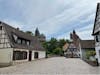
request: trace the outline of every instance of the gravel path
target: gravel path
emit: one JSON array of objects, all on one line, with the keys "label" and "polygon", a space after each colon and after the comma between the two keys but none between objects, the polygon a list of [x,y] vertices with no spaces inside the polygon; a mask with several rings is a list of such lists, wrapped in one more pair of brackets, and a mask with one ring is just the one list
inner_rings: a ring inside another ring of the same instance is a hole
[{"label": "gravel path", "polygon": [[0,74],[47,74],[45,75],[50,74],[100,74],[100,67],[93,67],[86,63],[81,60],[82,59],[76,58],[72,58],[74,59],[68,58],[69,59],[62,57],[52,57],[54,58],[43,59],[34,61],[28,62],[25,63],[12,66],[3,68],[0,68]]}]

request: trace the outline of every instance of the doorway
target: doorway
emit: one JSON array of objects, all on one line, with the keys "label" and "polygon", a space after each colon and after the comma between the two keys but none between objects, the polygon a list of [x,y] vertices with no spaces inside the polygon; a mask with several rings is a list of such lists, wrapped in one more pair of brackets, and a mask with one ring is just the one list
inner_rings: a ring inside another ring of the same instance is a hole
[{"label": "doorway", "polygon": [[37,59],[38,59],[38,54],[39,56],[38,52],[34,52],[34,58]]},{"label": "doorway", "polygon": [[29,51],[29,61],[33,60],[32,59],[32,51]]}]

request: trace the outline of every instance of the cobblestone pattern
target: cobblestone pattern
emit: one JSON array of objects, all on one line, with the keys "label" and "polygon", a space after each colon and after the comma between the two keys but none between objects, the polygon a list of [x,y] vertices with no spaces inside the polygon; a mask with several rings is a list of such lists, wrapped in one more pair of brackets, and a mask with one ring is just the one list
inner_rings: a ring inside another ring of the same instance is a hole
[{"label": "cobblestone pattern", "polygon": [[51,74],[100,74],[100,67],[93,67],[81,60],[82,59],[76,58],[67,58],[69,59],[62,57],[52,57],[54,58],[43,59],[34,61],[28,62],[22,64],[18,64],[13,66],[2,68],[0,68],[0,74],[46,74],[44,75]]}]

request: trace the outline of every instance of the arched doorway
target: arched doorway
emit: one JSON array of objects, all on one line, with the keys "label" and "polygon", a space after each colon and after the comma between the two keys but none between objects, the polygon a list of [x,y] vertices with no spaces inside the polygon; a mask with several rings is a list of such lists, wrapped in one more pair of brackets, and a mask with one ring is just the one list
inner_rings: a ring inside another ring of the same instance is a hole
[{"label": "arched doorway", "polygon": [[38,59],[39,54],[37,53],[39,52],[34,52],[34,58],[37,59]]}]

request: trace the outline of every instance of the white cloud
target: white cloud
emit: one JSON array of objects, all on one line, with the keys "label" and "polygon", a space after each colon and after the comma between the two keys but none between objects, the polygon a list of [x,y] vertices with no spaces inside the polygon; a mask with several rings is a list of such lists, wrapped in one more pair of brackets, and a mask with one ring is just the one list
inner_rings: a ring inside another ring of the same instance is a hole
[{"label": "white cloud", "polygon": [[20,23],[14,20],[7,19],[3,19],[3,23],[4,22],[8,24],[13,26],[13,27],[22,29],[24,25],[20,22]]},{"label": "white cloud", "polygon": [[[95,20],[94,19],[96,9],[96,5],[99,0],[68,0],[70,1],[64,0],[29,0],[31,1],[23,0],[9,0],[11,1],[5,0],[0,0],[0,15],[2,16],[1,20],[5,21],[5,19],[7,23],[15,26],[16,27],[20,27],[21,29],[34,31],[36,27],[39,27],[40,31],[48,36],[48,38],[52,37],[63,38],[68,38],[70,32],[74,29],[76,29],[78,32],[81,38],[84,38],[82,39],[89,37],[87,38],[92,38],[91,34],[93,26],[94,25],[89,22],[91,21]],[[89,21],[88,25],[86,25],[87,23]],[[89,28],[89,32],[88,30]],[[85,26],[82,26],[83,25]],[[79,28],[80,27],[82,28]],[[80,31],[82,32],[79,32]]]},{"label": "white cloud", "polygon": [[86,39],[84,40],[89,39],[93,39],[92,32],[91,30],[85,30],[82,32],[77,32],[77,33],[80,37],[82,39]]}]

